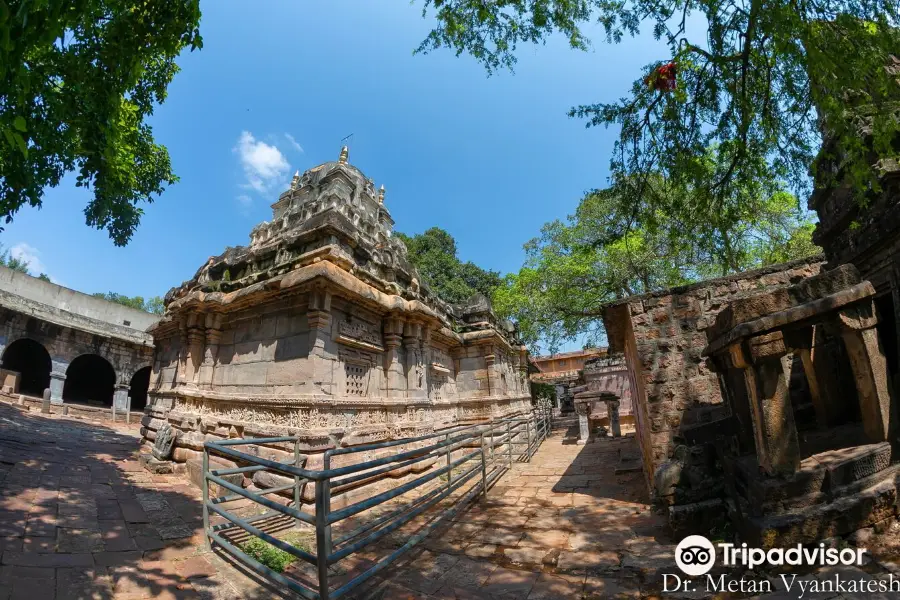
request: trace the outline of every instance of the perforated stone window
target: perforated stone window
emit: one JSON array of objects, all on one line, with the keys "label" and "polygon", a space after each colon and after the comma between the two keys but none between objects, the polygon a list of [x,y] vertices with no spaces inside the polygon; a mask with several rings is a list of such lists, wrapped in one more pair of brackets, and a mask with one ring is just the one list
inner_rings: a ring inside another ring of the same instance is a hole
[{"label": "perforated stone window", "polygon": [[440,375],[432,374],[430,381],[430,390],[429,395],[432,400],[440,400],[444,399],[444,389],[448,380],[446,375]]},{"label": "perforated stone window", "polygon": [[345,363],[346,385],[346,396],[365,396],[367,391],[367,384],[369,367],[363,365],[350,363]]}]

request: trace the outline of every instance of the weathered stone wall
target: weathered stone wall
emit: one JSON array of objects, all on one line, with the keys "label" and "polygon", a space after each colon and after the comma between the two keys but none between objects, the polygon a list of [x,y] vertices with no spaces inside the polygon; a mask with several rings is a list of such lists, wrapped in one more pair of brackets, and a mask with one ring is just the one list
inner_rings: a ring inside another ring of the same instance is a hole
[{"label": "weathered stone wall", "polygon": [[642,451],[648,487],[653,494],[653,478],[658,468],[673,455],[676,437],[682,428],[712,421],[724,416],[722,394],[718,378],[701,355],[708,342],[706,330],[714,324],[716,315],[733,300],[761,291],[787,286],[819,273],[824,263],[822,256],[788,263],[646,295],[631,297],[606,307],[604,317],[611,352],[625,352],[632,392],[637,432]]}]

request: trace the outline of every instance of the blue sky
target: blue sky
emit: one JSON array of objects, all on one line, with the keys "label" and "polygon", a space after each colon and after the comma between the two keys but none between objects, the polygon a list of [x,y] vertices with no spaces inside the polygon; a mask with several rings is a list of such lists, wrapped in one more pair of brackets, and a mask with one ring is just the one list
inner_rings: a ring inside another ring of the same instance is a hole
[{"label": "blue sky", "polygon": [[226,246],[246,244],[252,226],[271,217],[270,206],[295,172],[338,157],[342,137],[352,133],[349,160],[387,191],[386,202],[401,232],[416,233],[436,225],[448,230],[457,240],[460,258],[504,273],[517,270],[525,257],[521,245],[538,234],[542,223],[571,214],[586,189],[604,186],[615,130],[585,129],[583,122],[565,116],[571,105],[614,99],[624,95],[644,64],[667,56],[665,48],[648,35],[609,47],[596,30],[592,52],[572,52],[560,38],[542,46],[521,47],[515,74],[505,72],[489,77],[477,61],[445,50],[418,57],[411,54],[434,22],[421,19],[421,3],[336,0],[325,2],[215,0],[202,3],[204,49],[184,55],[167,100],[151,119],[157,141],[168,146],[179,181],[150,206],[129,246],[117,249],[104,232],[85,227],[82,211],[89,196],[75,187],[73,176],[46,194],[42,210],[24,208],[0,236],[1,243],[32,260],[33,271],[46,271],[55,281],[84,292],[113,291],[128,295],[158,296],[189,278],[208,257],[222,252]]}]

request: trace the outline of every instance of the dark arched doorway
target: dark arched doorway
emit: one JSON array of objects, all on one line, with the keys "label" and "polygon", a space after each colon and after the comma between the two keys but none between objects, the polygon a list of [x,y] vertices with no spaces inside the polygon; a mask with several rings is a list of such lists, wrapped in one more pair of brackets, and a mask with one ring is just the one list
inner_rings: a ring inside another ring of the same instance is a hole
[{"label": "dark arched doorway", "polygon": [[51,357],[43,345],[36,341],[27,338],[23,338],[13,342],[4,350],[0,365],[4,369],[20,372],[19,387],[19,392],[26,395],[41,396],[50,383],[50,375],[52,368]]},{"label": "dark arched doorway", "polygon": [[114,369],[106,359],[94,354],[85,354],[78,357],[72,361],[66,372],[66,379],[63,392],[63,399],[67,402],[76,402],[89,404],[97,406],[112,407],[114,388],[116,377]]},{"label": "dark arched doorway", "polygon": [[130,389],[129,394],[131,398],[131,410],[143,410],[146,404],[151,372],[150,366],[139,369],[133,376],[130,382]]}]

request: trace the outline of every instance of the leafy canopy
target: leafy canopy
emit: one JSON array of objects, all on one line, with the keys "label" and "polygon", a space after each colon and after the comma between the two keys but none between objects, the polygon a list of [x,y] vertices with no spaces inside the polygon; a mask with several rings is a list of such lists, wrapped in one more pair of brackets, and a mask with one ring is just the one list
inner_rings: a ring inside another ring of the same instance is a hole
[{"label": "leafy canopy", "polygon": [[[899,122],[891,115],[897,95],[896,75],[885,69],[890,54],[898,50],[898,0],[619,0],[424,0],[423,15],[433,8],[436,26],[416,51],[425,52],[444,47],[473,55],[490,71],[513,67],[518,44],[543,42],[554,33],[565,36],[573,48],[584,50],[591,44],[581,29],[592,21],[601,24],[607,41],[615,43],[645,27],[668,45],[668,54],[643,68],[626,94],[615,102],[578,105],[569,114],[586,119],[588,125],[616,126],[620,134],[610,160],[612,184],[628,178],[641,182],[658,173],[674,186],[696,190],[692,196],[678,196],[678,203],[666,207],[666,216],[690,219],[692,215],[718,215],[726,225],[740,222],[740,202],[749,194],[770,198],[788,182],[796,196],[807,195],[812,184],[807,172],[821,144],[820,125],[826,127],[828,142],[823,158],[839,162],[839,170],[816,168],[815,181],[826,186],[836,177],[849,181],[857,192],[879,187],[872,156],[891,156]],[[653,84],[661,66],[676,63],[675,90]],[[706,25],[698,35],[687,23],[698,16]],[[653,202],[641,183],[634,201]],[[866,135],[860,135],[861,115],[866,114]],[[716,161],[709,162],[709,149],[715,149]]]},{"label": "leafy canopy", "polygon": [[[804,214],[797,211],[795,198],[786,192],[780,192],[752,203],[752,209],[740,215],[739,221],[728,229],[712,218],[700,236],[686,235],[683,224],[659,209],[641,227],[631,223],[631,212],[622,212],[636,203],[621,197],[630,193],[629,186],[590,191],[581,201],[574,215],[548,223],[541,229],[541,236],[525,244],[526,262],[517,274],[508,274],[492,298],[498,314],[517,321],[521,337],[536,351],[539,346],[554,353],[562,342],[584,336],[586,346],[601,345],[604,335],[601,319],[603,304],[623,297],[671,287],[714,276],[718,276],[815,254],[818,250],[811,241],[812,223]],[[673,189],[659,178],[654,178],[656,192],[668,198],[690,192]]]},{"label": "leafy canopy", "polygon": [[160,315],[164,313],[164,302],[162,298],[158,296],[145,299],[141,296],[130,297],[113,292],[95,293],[91,296],[154,314]]},{"label": "leafy canopy", "polygon": [[178,70],[175,59],[183,49],[201,47],[199,0],[0,0],[0,214],[9,222],[22,205],[41,206],[46,188],[58,185],[65,173],[77,171],[77,186],[93,189],[93,196],[84,211],[87,226],[106,230],[116,246],[128,243],[143,214],[142,206],[176,181],[166,148],[156,143],[146,119],[166,97],[167,87]]},{"label": "leafy canopy", "polygon": [[463,303],[478,292],[489,299],[501,282],[499,273],[482,269],[470,261],[464,263],[458,258],[455,239],[446,231],[437,227],[432,227],[423,233],[409,236],[399,232],[393,233],[406,244],[410,261],[414,265],[427,286],[441,299],[449,303]]}]

